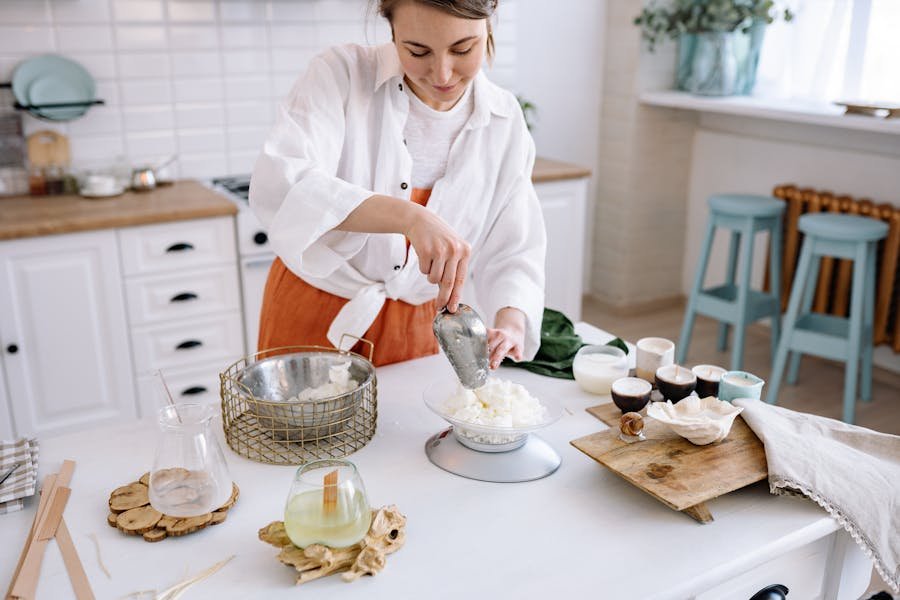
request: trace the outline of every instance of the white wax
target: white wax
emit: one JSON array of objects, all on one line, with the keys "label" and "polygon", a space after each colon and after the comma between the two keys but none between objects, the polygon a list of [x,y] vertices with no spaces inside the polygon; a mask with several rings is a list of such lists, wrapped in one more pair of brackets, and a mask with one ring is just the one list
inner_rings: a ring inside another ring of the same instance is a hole
[{"label": "white wax", "polygon": [[722,378],[723,380],[730,384],[750,387],[755,385],[759,383],[756,379],[752,379],[744,375],[730,374]]},{"label": "white wax", "polygon": [[621,356],[597,352],[598,353],[585,353],[577,355],[573,363],[573,373],[578,384],[586,391],[596,394],[608,394],[614,381],[626,376],[628,371],[627,361]]},{"label": "white wax", "polygon": [[652,387],[650,383],[642,379],[629,377],[616,380],[612,385],[612,391],[621,396],[633,396],[635,397],[643,395],[652,391]]},{"label": "white wax", "polygon": [[692,368],[692,371],[697,377],[707,381],[715,382],[719,382],[726,371],[724,368],[711,365],[698,365]]},{"label": "white wax", "polygon": [[660,379],[673,384],[686,384],[696,380],[696,377],[693,372],[679,365],[670,365],[665,367],[661,367],[656,373],[656,376]]}]

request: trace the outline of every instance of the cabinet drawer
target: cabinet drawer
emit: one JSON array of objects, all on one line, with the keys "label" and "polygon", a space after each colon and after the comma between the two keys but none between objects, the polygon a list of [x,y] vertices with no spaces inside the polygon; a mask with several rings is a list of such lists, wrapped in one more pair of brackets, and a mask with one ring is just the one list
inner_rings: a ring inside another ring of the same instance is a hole
[{"label": "cabinet drawer", "polygon": [[178,271],[173,274],[157,275],[133,278],[126,282],[126,294],[130,321],[133,326],[197,316],[205,316],[215,313],[240,310],[239,285],[237,268],[233,266],[221,266],[191,271]]},{"label": "cabinet drawer", "polygon": [[832,534],[777,557],[716,587],[696,596],[694,600],[746,600],[766,586],[779,583],[785,585],[789,590],[788,598],[798,598],[814,600],[822,597],[829,557],[836,536]]},{"label": "cabinet drawer", "polygon": [[219,217],[211,219],[202,219],[128,228],[118,231],[125,275],[132,275],[235,262],[235,235],[232,217]]},{"label": "cabinet drawer", "polygon": [[238,311],[212,318],[196,319],[134,328],[132,334],[133,348],[136,372],[140,374],[151,374],[160,369],[186,367],[191,365],[221,361],[223,368],[243,355],[243,340],[241,316]]},{"label": "cabinet drawer", "polygon": [[[215,362],[185,369],[169,369],[164,371],[166,383],[175,402],[185,402],[218,405],[220,401],[220,394],[219,373],[228,365],[221,362]],[[158,376],[154,374],[142,376],[138,380],[138,394],[140,414],[141,418],[154,418],[160,408],[166,405],[167,401],[164,390]]]}]

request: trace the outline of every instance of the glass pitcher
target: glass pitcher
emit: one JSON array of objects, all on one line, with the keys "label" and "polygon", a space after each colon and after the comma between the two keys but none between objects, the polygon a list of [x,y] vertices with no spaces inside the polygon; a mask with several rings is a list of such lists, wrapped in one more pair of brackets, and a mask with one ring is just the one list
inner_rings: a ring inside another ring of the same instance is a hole
[{"label": "glass pitcher", "polygon": [[199,404],[182,403],[166,406],[158,412],[160,434],[149,483],[149,496],[151,507],[164,514],[175,517],[185,517],[196,516],[211,512],[227,502],[232,492],[232,481],[222,450],[211,428],[211,422],[215,413],[212,406]]},{"label": "glass pitcher", "polygon": [[296,472],[286,504],[284,522],[287,535],[295,545],[301,548],[318,543],[334,548],[348,547],[362,540],[369,530],[372,516],[363,483],[355,466],[349,461],[334,459],[311,461],[300,467]]}]

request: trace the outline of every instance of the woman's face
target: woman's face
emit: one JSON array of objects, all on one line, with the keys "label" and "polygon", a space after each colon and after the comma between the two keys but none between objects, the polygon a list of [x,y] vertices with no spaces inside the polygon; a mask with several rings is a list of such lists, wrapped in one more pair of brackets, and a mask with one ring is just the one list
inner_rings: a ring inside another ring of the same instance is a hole
[{"label": "woman's face", "polygon": [[394,40],[405,76],[414,93],[427,105],[437,110],[447,110],[455,104],[480,69],[486,52],[487,21],[482,19],[468,19],[452,16],[438,9],[412,1],[399,3],[394,10],[392,23]]}]

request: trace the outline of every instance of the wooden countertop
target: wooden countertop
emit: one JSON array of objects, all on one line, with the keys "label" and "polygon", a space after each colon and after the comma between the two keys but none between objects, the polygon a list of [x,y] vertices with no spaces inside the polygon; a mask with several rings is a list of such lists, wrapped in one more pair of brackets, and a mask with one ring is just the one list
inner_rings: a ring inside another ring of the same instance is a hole
[{"label": "wooden countertop", "polygon": [[[234,203],[195,180],[183,180],[145,193],[127,192],[120,196],[104,199],[90,199],[75,195],[51,196],[20,196],[0,198],[0,240],[4,240],[111,228],[115,228],[236,214],[237,208]],[[532,179],[536,183],[588,177],[591,173],[590,169],[571,164],[538,157],[535,162]]]},{"label": "wooden countertop", "polygon": [[591,170],[574,164],[568,163],[537,157],[535,161],[532,177],[533,182],[537,183],[587,177],[591,176]]},{"label": "wooden countertop", "polygon": [[145,193],[127,192],[120,196],[104,199],[90,199],[75,195],[31,197],[27,196],[0,198],[0,240],[68,233],[109,228],[114,228],[201,218],[231,215],[237,213],[237,205],[194,180],[182,180]]}]

